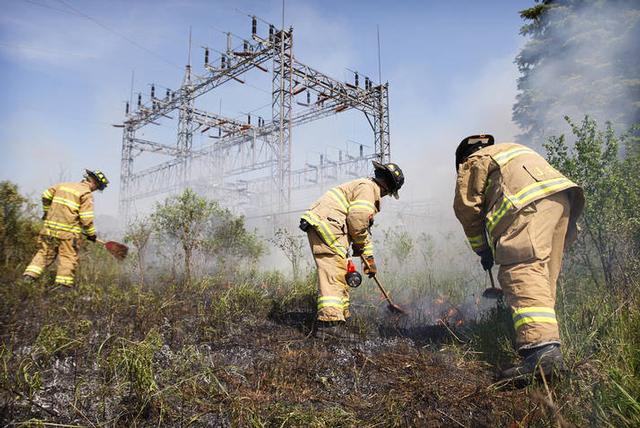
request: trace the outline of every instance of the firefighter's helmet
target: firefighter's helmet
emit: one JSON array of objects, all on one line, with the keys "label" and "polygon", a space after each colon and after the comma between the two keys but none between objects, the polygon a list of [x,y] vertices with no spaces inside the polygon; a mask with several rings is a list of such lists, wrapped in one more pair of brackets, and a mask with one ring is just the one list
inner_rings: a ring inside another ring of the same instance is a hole
[{"label": "firefighter's helmet", "polygon": [[471,154],[480,149],[494,144],[494,136],[487,134],[482,134],[480,135],[475,135],[467,137],[461,141],[456,150],[455,154],[456,168],[456,172],[458,171],[459,167]]},{"label": "firefighter's helmet", "polygon": [[97,186],[97,189],[101,191],[105,189],[109,183],[109,181],[101,170],[93,170],[85,169],[85,178],[90,178],[94,180]]},{"label": "firefighter's helmet", "polygon": [[391,163],[384,164],[374,160],[372,161],[374,168],[374,176],[378,179],[384,181],[388,188],[389,193],[397,199],[399,198],[398,191],[403,186],[405,179],[403,172],[397,164]]}]

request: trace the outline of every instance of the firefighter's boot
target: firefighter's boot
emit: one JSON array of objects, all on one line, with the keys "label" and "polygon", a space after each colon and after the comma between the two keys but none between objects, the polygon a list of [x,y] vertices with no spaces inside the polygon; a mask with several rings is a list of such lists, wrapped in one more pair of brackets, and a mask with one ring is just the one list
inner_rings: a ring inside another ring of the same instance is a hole
[{"label": "firefighter's boot", "polygon": [[539,375],[541,370],[545,378],[549,378],[565,370],[563,359],[559,344],[554,343],[519,351],[523,359],[521,364],[501,372],[500,379],[506,380],[525,381]]},{"label": "firefighter's boot", "polygon": [[345,341],[354,340],[354,335],[348,331],[345,321],[323,321],[317,320],[314,326],[314,338],[322,340],[343,340]]}]

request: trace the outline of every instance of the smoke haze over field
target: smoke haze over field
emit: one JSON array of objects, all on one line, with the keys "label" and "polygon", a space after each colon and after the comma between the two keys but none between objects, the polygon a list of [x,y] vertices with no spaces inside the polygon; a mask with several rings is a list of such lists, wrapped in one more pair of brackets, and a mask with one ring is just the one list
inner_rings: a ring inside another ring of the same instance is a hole
[{"label": "smoke haze over field", "polygon": [[569,128],[563,118],[566,115],[579,122],[585,115],[590,115],[600,123],[611,121],[618,132],[623,132],[640,120],[640,3],[635,0],[619,1],[563,1],[553,2],[543,15],[539,23],[529,21],[528,30],[530,38],[518,57],[523,76],[519,82],[518,102],[514,107],[514,120],[520,124],[525,132],[521,137],[523,142],[539,145],[549,136],[567,132]]}]

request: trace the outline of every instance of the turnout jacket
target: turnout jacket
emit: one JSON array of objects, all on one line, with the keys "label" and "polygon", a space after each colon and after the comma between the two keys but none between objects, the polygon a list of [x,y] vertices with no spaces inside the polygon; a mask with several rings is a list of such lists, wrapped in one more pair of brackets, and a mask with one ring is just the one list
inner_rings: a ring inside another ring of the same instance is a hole
[{"label": "turnout jacket", "polygon": [[53,186],[43,192],[42,197],[43,208],[45,212],[43,234],[63,239],[69,239],[79,237],[81,233],[88,236],[95,235],[96,231],[94,226],[93,197],[89,183],[83,182],[60,183]]},{"label": "turnout jacket", "polygon": [[489,248],[494,249],[496,241],[514,220],[522,208],[538,200],[562,191],[568,191],[571,204],[571,212],[567,238],[568,243],[574,239],[577,231],[576,220],[581,213],[584,206],[584,197],[582,189],[555,169],[541,156],[530,148],[514,143],[504,143],[485,147],[471,154],[458,170],[454,202],[454,211],[464,230],[471,247],[477,254]]},{"label": "turnout jacket", "polygon": [[345,258],[347,257],[349,244],[356,245],[363,249],[363,256],[373,256],[373,245],[369,231],[370,221],[380,210],[380,203],[381,195],[379,186],[370,178],[361,178],[340,185],[329,190],[308,209],[301,217],[314,227],[322,239],[333,252]]}]

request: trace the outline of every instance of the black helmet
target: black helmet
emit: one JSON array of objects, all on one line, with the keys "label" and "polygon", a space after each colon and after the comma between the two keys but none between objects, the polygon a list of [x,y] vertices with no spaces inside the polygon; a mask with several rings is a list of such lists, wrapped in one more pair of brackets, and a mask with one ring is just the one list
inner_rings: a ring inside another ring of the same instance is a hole
[{"label": "black helmet", "polygon": [[475,135],[467,137],[461,141],[456,150],[455,156],[456,164],[456,173],[459,167],[471,154],[480,149],[494,144],[494,136],[487,134],[482,134],[480,135]]},{"label": "black helmet", "polygon": [[374,172],[375,178],[382,180],[387,185],[389,193],[397,199],[399,198],[398,191],[403,185],[405,180],[403,172],[397,164],[391,163],[383,164],[373,159]]},{"label": "black helmet", "polygon": [[96,183],[98,190],[102,191],[106,188],[109,183],[109,181],[106,177],[102,171],[98,170],[93,171],[86,168],[85,173],[85,178],[89,178],[93,179]]}]

